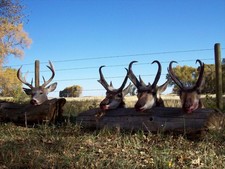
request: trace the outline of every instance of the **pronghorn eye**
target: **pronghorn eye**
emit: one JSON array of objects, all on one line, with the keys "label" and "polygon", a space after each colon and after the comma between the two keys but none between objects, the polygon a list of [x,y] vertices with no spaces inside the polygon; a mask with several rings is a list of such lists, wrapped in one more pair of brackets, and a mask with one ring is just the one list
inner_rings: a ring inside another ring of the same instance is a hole
[{"label": "pronghorn eye", "polygon": [[154,95],[156,95],[156,91],[154,90],[149,90],[148,93]]},{"label": "pronghorn eye", "polygon": [[122,93],[118,93],[117,97],[118,95],[118,97],[122,97]]},{"label": "pronghorn eye", "polygon": [[182,93],[181,89],[180,91],[179,89],[179,95],[183,94]]},{"label": "pronghorn eye", "polygon": [[201,94],[200,90],[198,89],[196,90],[197,94]]}]

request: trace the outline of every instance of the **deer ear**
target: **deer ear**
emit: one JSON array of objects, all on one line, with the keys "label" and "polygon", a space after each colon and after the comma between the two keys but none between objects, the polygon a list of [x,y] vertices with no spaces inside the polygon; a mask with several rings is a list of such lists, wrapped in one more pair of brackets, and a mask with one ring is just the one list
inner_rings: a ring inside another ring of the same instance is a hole
[{"label": "deer ear", "polygon": [[48,92],[51,92],[55,90],[57,86],[57,82],[54,83],[50,85],[46,88]]},{"label": "deer ear", "polygon": [[23,88],[24,92],[28,95],[31,95],[32,94],[32,90],[27,88]]}]

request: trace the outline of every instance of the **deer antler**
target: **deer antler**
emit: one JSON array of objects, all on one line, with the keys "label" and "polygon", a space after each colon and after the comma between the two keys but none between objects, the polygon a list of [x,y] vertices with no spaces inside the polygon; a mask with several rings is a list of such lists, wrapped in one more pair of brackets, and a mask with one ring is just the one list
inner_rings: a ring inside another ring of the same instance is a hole
[{"label": "deer antler", "polygon": [[52,75],[49,80],[45,81],[45,79],[46,78],[42,77],[44,82],[42,85],[42,87],[44,87],[48,85],[53,79],[55,75],[54,67],[53,66],[50,60],[49,63],[50,66],[47,65],[47,67],[51,70],[52,74]]},{"label": "deer antler", "polygon": [[[26,81],[25,77],[22,77],[22,75],[21,70],[22,66],[18,69],[17,74],[17,76],[20,81],[24,84],[28,86],[28,87],[32,89],[33,87],[31,82],[31,84]],[[33,81],[33,80],[32,79],[32,81]]]}]

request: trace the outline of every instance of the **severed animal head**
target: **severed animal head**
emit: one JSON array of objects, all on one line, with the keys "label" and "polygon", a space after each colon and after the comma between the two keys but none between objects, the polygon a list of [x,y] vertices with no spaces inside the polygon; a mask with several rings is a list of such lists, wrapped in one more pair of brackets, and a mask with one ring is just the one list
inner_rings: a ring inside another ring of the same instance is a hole
[{"label": "severed animal head", "polygon": [[178,63],[175,61],[171,61],[169,65],[168,71],[171,78],[179,88],[180,90],[179,94],[180,96],[182,107],[183,111],[187,113],[191,113],[195,110],[203,107],[203,105],[200,99],[200,96],[201,90],[204,84],[203,76],[204,72],[204,63],[199,60],[196,60],[196,64],[197,62],[200,64],[198,80],[197,80],[195,85],[191,86],[185,86],[178,78],[174,73],[172,69],[172,64],[174,63]]},{"label": "severed animal head", "polygon": [[138,100],[135,105],[135,109],[138,111],[145,111],[146,109],[150,109],[155,106],[164,106],[163,100],[162,100],[160,96],[162,92],[163,92],[166,90],[168,83],[168,81],[166,81],[163,85],[159,86],[157,86],[157,84],[160,78],[161,74],[161,65],[159,61],[156,60],[152,62],[152,64],[154,63],[158,64],[158,70],[156,76],[152,85],[149,82],[147,86],[143,81],[139,75],[139,80],[137,79],[132,70],[132,66],[134,62],[135,63],[138,61],[133,61],[129,64],[128,73],[129,73],[128,76],[129,78],[137,88],[137,94]]},{"label": "severed animal head", "polygon": [[102,72],[102,68],[106,66],[102,66],[99,68],[100,80],[97,81],[106,89],[106,97],[102,100],[100,104],[100,108],[103,110],[114,109],[122,107],[125,107],[124,98],[124,97],[128,92],[131,84],[129,84],[129,86],[127,88],[123,89],[125,86],[128,79],[128,75],[126,75],[120,88],[116,89],[113,86],[111,81],[109,86],[105,79]]},{"label": "severed animal head", "polygon": [[45,78],[43,77],[44,82],[41,86],[35,87],[33,87],[32,82],[30,83],[26,82],[26,81],[25,77],[22,77],[22,75],[21,70],[22,66],[18,69],[17,74],[18,79],[24,84],[30,88],[23,88],[23,89],[27,95],[30,95],[31,97],[30,103],[33,105],[39,105],[48,100],[48,96],[47,98],[48,93],[54,91],[56,89],[57,85],[57,83],[54,83],[48,86],[47,85],[51,82],[55,75],[55,72],[52,64],[49,60],[49,65],[51,66],[47,66],[50,70],[52,73],[52,75],[49,80],[45,81]]}]

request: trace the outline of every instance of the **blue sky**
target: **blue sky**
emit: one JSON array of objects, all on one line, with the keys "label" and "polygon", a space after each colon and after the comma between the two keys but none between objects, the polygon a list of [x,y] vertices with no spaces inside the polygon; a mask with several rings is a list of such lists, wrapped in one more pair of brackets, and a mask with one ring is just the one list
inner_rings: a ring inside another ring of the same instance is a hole
[{"label": "blue sky", "polygon": [[[163,70],[159,85],[165,82],[165,76],[169,62],[172,60],[178,61],[180,65],[188,65],[196,67],[195,60],[200,58],[206,63],[214,63],[214,54],[213,47],[216,42],[221,43],[221,48],[225,46],[225,0],[171,0],[169,1],[163,0],[78,0],[23,0],[28,16],[29,22],[25,25],[25,29],[29,34],[33,41],[31,47],[25,50],[25,56],[22,60],[10,56],[5,66],[10,66],[13,68],[18,68],[23,65],[22,72],[30,71],[27,78],[28,82],[33,76],[33,64],[35,60],[40,60],[41,64],[41,74],[47,78],[51,76],[45,65],[50,59],[54,65],[56,73],[54,80],[58,82],[57,90],[49,96],[58,96],[58,92],[68,86],[75,85],[79,85],[83,87],[83,96],[88,96],[105,95],[104,88],[96,81],[99,77],[98,71],[98,67],[102,65],[106,65],[103,71],[107,81],[112,81],[116,88],[120,86],[126,73],[125,69],[131,61],[136,60],[139,62],[132,67],[136,75],[142,75],[145,82],[152,82],[158,66],[149,64],[154,60],[159,60],[162,64]],[[166,93],[171,91],[169,88]],[[224,52],[222,48],[222,56]]]}]

